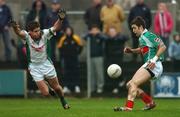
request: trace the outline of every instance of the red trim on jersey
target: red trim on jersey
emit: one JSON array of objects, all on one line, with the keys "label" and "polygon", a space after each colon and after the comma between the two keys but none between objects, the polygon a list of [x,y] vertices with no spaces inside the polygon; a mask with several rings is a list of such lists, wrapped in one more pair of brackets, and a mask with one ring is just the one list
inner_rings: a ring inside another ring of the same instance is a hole
[{"label": "red trim on jersey", "polygon": [[148,46],[144,46],[143,48],[142,46],[140,50],[143,55],[147,53],[149,51],[149,47]]},{"label": "red trim on jersey", "polygon": [[36,47],[32,45],[31,46],[33,49],[39,52],[42,52],[44,47],[45,47],[45,44],[44,44],[40,47]]}]

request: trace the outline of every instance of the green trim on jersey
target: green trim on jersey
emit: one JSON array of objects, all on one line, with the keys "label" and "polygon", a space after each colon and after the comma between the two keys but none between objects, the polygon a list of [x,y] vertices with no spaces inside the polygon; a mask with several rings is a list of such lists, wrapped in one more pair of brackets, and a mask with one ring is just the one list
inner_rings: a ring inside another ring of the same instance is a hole
[{"label": "green trim on jersey", "polygon": [[30,51],[29,44],[30,46],[29,42],[30,43],[27,37],[26,39],[26,53],[28,61],[28,64],[32,62],[31,61]]},{"label": "green trim on jersey", "polygon": [[53,35],[54,35],[54,34],[50,28],[49,30],[50,34]]},{"label": "green trim on jersey", "polygon": [[[159,47],[160,42],[162,42],[162,40],[156,35],[151,32],[148,31],[146,32],[140,36],[139,40],[139,44],[141,49],[141,52],[144,51],[144,53],[142,53],[144,61],[145,62],[146,62],[151,59],[155,56]],[[159,60],[162,61],[164,60],[164,55],[162,55],[164,54],[160,55]]]},{"label": "green trim on jersey", "polygon": [[51,49],[50,40],[47,40],[47,48],[46,46],[47,57],[50,61],[51,59],[50,60],[51,57]]}]

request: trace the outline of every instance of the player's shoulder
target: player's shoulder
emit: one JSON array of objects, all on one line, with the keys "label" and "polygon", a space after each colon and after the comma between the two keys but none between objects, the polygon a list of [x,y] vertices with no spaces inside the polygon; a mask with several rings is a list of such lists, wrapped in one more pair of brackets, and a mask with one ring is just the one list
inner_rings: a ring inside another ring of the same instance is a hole
[{"label": "player's shoulder", "polygon": [[42,29],[41,32],[45,33],[49,32],[50,28],[48,29]]},{"label": "player's shoulder", "polygon": [[26,30],[22,30],[25,35],[25,38],[28,38],[30,35],[29,34]]},{"label": "player's shoulder", "polygon": [[157,35],[152,32],[148,31],[144,34],[147,38],[151,39],[156,38],[157,38]]},{"label": "player's shoulder", "polygon": [[41,31],[42,35],[46,35],[49,34],[54,35],[53,28],[53,27],[46,29],[42,29]]}]

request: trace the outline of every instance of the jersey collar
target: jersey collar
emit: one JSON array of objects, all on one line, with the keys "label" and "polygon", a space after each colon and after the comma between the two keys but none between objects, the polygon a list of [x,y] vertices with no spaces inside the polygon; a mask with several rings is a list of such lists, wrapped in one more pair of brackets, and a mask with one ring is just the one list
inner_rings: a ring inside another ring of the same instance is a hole
[{"label": "jersey collar", "polygon": [[149,30],[145,29],[144,30],[141,35],[142,35],[148,31]]},{"label": "jersey collar", "polygon": [[142,34],[144,34],[149,31],[145,28],[141,35],[139,39],[144,35]]}]

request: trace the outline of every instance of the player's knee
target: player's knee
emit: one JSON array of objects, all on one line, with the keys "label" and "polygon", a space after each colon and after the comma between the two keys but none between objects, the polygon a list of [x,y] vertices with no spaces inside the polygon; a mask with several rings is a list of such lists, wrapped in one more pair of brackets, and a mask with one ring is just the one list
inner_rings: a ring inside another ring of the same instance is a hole
[{"label": "player's knee", "polygon": [[127,90],[128,89],[132,87],[135,87],[136,86],[134,82],[133,81],[129,81],[126,85]]},{"label": "player's knee", "polygon": [[56,90],[56,92],[62,89],[61,88],[58,84],[57,86],[54,86],[53,88],[55,92]]},{"label": "player's knee", "polygon": [[126,85],[126,88],[129,89],[130,87],[130,83],[129,81]]},{"label": "player's knee", "polygon": [[45,91],[41,91],[41,94],[46,97],[49,96],[49,91],[47,90],[43,90]]}]

